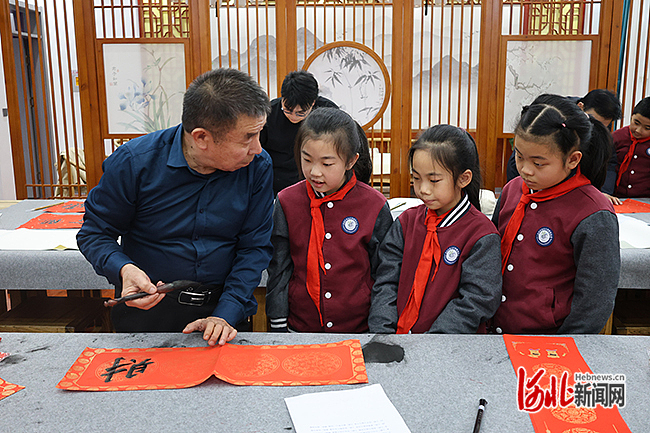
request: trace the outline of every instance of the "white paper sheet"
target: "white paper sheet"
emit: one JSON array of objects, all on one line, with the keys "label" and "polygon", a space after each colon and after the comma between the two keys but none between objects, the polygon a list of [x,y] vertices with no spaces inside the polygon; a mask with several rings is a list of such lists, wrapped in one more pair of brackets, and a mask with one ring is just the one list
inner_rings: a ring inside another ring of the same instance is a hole
[{"label": "white paper sheet", "polygon": [[422,200],[415,198],[396,197],[387,200],[392,216],[394,220],[398,218],[404,211],[412,207],[418,206],[422,204]]},{"label": "white paper sheet", "polygon": [[380,384],[376,384],[350,390],[323,392],[302,395],[285,399],[296,433],[411,433],[402,418],[388,398]]},{"label": "white paper sheet", "polygon": [[13,230],[0,230],[0,250],[40,250],[63,249],[78,249],[76,239],[76,235],[79,229],[26,229],[25,228]]},{"label": "white paper sheet", "polygon": [[620,248],[650,248],[650,227],[647,223],[636,218],[621,214],[617,214],[619,225],[619,232]]}]

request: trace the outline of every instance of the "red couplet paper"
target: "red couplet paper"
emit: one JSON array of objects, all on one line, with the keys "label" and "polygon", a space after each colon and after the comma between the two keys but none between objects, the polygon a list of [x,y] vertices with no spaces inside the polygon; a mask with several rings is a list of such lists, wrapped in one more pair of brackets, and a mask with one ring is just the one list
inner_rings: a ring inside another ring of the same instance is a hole
[{"label": "red couplet paper", "polygon": [[[517,401],[520,411],[523,404],[530,417],[536,433],[594,433],[603,432],[632,433],[622,418],[616,406],[606,408],[601,405],[575,405],[577,396],[575,386],[574,373],[593,373],[585,362],[571,337],[549,337],[505,335],[503,337],[513,366],[518,378]],[[544,395],[545,404],[535,413],[531,409],[535,392]],[[525,369],[525,381],[521,381],[520,368]],[[543,369],[545,373],[539,377],[534,376]],[[566,383],[562,383],[563,374],[569,379]],[[561,404],[572,401],[563,408]],[[607,374],[617,372],[597,372]]]},{"label": "red couplet paper", "polygon": [[1,378],[0,379],[0,400],[13,394],[25,388],[24,386],[17,385],[6,381]]},{"label": "red couplet paper", "polygon": [[109,391],[186,388],[200,384],[213,375],[226,382],[238,385],[287,386],[306,385],[356,384],[368,382],[362,350],[359,340],[347,340],[335,343],[306,345],[250,346],[227,344],[223,346],[180,348],[114,349],[100,349],[86,348],[58,384],[57,388],[69,390],[94,391]]},{"label": "red couplet paper", "polygon": [[650,213],[650,204],[631,199],[625,199],[621,205],[614,205],[614,209],[616,213]]},{"label": "red couplet paper", "polygon": [[83,221],[83,214],[75,214],[57,215],[45,213],[32,219],[18,228],[37,229],[70,229],[81,228]]},{"label": "red couplet paper", "polygon": [[50,207],[46,209],[46,212],[51,213],[84,213],[85,209],[84,202],[78,201],[66,201],[64,202]]}]

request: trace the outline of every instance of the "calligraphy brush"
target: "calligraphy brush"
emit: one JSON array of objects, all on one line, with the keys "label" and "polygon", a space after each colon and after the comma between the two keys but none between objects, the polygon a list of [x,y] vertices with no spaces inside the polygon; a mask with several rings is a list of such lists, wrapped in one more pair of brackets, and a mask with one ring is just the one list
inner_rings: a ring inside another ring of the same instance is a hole
[{"label": "calligraphy brush", "polygon": [[[178,280],[171,283],[167,283],[157,287],[156,293],[167,293],[179,289],[186,289],[192,287],[198,287],[202,284],[196,281],[186,280]],[[115,306],[115,305],[129,301],[142,298],[146,296],[150,295],[150,293],[144,292],[137,292],[139,293],[132,294],[118,298],[114,299],[110,299],[104,302],[104,306],[109,307]]]}]

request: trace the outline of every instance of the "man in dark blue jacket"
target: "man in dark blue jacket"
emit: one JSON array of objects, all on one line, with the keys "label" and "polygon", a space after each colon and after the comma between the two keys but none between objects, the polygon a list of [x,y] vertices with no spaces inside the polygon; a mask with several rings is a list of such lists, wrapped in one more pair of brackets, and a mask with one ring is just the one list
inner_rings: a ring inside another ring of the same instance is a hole
[{"label": "man in dark blue jacket", "polygon": [[[236,327],[243,326],[257,308],[253,292],[272,255],[270,239],[272,227],[272,164],[269,155],[260,148],[259,136],[269,111],[269,101],[265,92],[250,76],[233,69],[219,69],[205,73],[194,80],[184,96],[182,124],[134,139],[120,147],[103,163],[104,173],[99,183],[88,195],[83,225],[77,237],[79,248],[98,273],[115,285],[118,297],[145,291],[149,296],[112,307],[112,320],[117,332],[182,332],[202,331],[209,344],[223,344],[236,336]],[[199,281],[205,286],[196,293],[174,292],[166,294],[155,293],[157,285],[182,279]]]}]

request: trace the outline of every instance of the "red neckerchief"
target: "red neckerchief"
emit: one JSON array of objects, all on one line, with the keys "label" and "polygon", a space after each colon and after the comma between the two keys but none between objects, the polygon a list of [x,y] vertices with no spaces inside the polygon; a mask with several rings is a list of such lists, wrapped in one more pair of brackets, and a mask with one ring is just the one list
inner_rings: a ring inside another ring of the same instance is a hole
[{"label": "red neckerchief", "polygon": [[629,132],[632,143],[629,148],[619,168],[618,174],[616,182],[616,189],[619,185],[621,180],[622,175],[628,168],[633,156],[637,144],[647,140],[638,140],[633,137],[631,131],[628,127],[628,132]]},{"label": "red neckerchief", "polygon": [[441,250],[438,239],[437,232],[437,228],[441,221],[451,212],[452,208],[441,216],[437,216],[435,211],[427,210],[427,215],[425,219],[425,224],[427,227],[427,233],[425,238],[422,252],[417,266],[413,283],[406,305],[399,318],[397,325],[397,334],[403,334],[408,333],[417,321],[422,301],[432,268],[435,264],[435,270],[430,280],[433,281],[438,270],[441,256]]},{"label": "red neckerchief", "polygon": [[306,282],[307,290],[318,310],[321,326],[323,325],[322,316],[320,310],[320,284],[319,265],[325,274],[323,253],[324,225],[322,214],[320,207],[323,203],[340,200],[356,185],[356,177],[353,173],[351,178],[345,186],[335,193],[325,196],[321,198],[317,198],[313,188],[307,180],[305,183],[310,200],[311,218],[312,219],[307,259],[307,267]]},{"label": "red neckerchief", "polygon": [[525,213],[525,208],[529,202],[541,202],[553,199],[561,196],[579,187],[590,184],[589,179],[582,175],[579,168],[576,175],[561,183],[547,189],[538,191],[534,193],[530,193],[530,189],[526,186],[525,182],[522,182],[522,195],[518,204],[507,225],[503,235],[501,243],[502,263],[502,273],[504,272],[513,244],[516,235],[522,223]]}]

